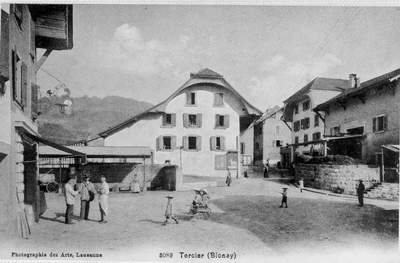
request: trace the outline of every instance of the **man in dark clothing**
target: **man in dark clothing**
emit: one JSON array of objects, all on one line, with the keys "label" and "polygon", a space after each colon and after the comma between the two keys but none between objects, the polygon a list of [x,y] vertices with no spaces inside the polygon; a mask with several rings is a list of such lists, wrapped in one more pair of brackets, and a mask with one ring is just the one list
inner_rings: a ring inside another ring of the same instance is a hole
[{"label": "man in dark clothing", "polygon": [[268,159],[264,162],[263,166],[264,164],[264,178],[268,178],[269,176],[269,159]]},{"label": "man in dark clothing", "polygon": [[364,185],[362,180],[359,180],[359,184],[357,188],[357,192],[358,196],[359,206],[362,207],[364,203],[363,202],[363,198],[365,190],[365,185]]}]

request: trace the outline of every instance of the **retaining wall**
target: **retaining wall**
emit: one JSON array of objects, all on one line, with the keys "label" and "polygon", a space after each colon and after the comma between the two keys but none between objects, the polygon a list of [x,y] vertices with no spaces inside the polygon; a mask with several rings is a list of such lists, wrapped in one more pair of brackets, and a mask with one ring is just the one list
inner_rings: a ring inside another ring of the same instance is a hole
[{"label": "retaining wall", "polygon": [[356,188],[358,184],[358,180],[362,179],[366,189],[373,186],[373,183],[380,182],[379,168],[371,167],[367,165],[338,165],[316,164],[295,164],[295,178],[297,182],[301,178],[305,179],[303,184],[307,187],[311,187],[319,189],[323,189],[333,191],[338,187],[342,188],[345,194],[356,194]]}]

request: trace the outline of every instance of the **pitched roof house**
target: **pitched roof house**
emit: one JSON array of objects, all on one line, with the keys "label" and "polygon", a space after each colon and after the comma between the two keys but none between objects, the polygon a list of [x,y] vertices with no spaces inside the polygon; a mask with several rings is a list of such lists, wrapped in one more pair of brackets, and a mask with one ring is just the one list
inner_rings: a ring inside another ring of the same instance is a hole
[{"label": "pitched roof house", "polygon": [[209,69],[203,69],[196,73],[190,74],[190,78],[177,90],[162,102],[131,118],[98,134],[103,138],[105,146],[147,146],[154,150],[154,163],[163,163],[167,160],[181,167],[184,174],[208,176],[225,176],[227,167],[240,173],[239,157],[238,153],[240,142],[240,131],[246,128],[261,112],[253,106],[243,97],[225,80],[223,76]]},{"label": "pitched roof house", "polygon": [[399,90],[400,84],[400,68],[362,83],[358,87],[349,89],[329,100],[317,106],[314,110],[325,115],[324,121],[325,125],[325,137],[330,138],[338,139],[330,146],[331,153],[348,155],[362,160],[368,163],[380,163],[381,149],[382,145],[399,145],[400,96]]},{"label": "pitched roof house", "polygon": [[[313,109],[318,105],[338,95],[350,87],[351,80],[325,78],[317,77],[305,86],[284,101],[284,105],[283,120],[286,122],[291,122],[292,134],[291,142],[295,148],[295,151],[299,153],[309,153],[311,149],[311,144],[315,141],[319,141],[322,137],[324,130],[324,124],[322,121],[323,116],[314,112]],[[351,76],[354,80],[358,80],[352,74]]]}]

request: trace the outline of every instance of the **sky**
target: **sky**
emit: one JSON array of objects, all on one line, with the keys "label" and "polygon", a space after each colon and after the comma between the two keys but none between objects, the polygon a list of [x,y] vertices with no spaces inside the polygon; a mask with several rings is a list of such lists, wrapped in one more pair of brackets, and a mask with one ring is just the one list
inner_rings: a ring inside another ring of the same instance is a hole
[{"label": "sky", "polygon": [[362,82],[400,67],[400,7],[328,7],[222,6],[156,5],[74,5],[73,22],[73,50],[54,51],[38,73],[38,83],[43,91],[54,88],[61,80],[70,90],[73,97],[86,95],[102,97],[112,95],[127,97],[155,104],[165,99],[188,79],[191,72],[196,72],[203,68],[209,68],[223,75],[228,82],[253,105],[263,111],[272,106],[279,105],[288,97],[316,77],[326,77],[348,79],[349,73],[356,73]]}]

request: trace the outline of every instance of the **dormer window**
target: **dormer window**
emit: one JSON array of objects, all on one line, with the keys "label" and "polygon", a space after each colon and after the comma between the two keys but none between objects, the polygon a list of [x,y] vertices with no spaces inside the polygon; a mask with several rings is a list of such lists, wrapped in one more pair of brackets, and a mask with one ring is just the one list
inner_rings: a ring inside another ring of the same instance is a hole
[{"label": "dormer window", "polygon": [[294,107],[294,114],[298,114],[298,105],[297,103]]},{"label": "dormer window", "polygon": [[214,98],[214,106],[223,106],[224,104],[224,100],[223,102],[224,97],[222,96],[225,94],[221,93],[215,93]]},{"label": "dormer window", "polygon": [[302,103],[303,112],[304,111],[306,111],[310,109],[310,100],[308,100]]},{"label": "dormer window", "polygon": [[186,104],[189,105],[196,105],[196,93],[194,92],[189,92],[188,94],[187,92],[186,99]]}]

